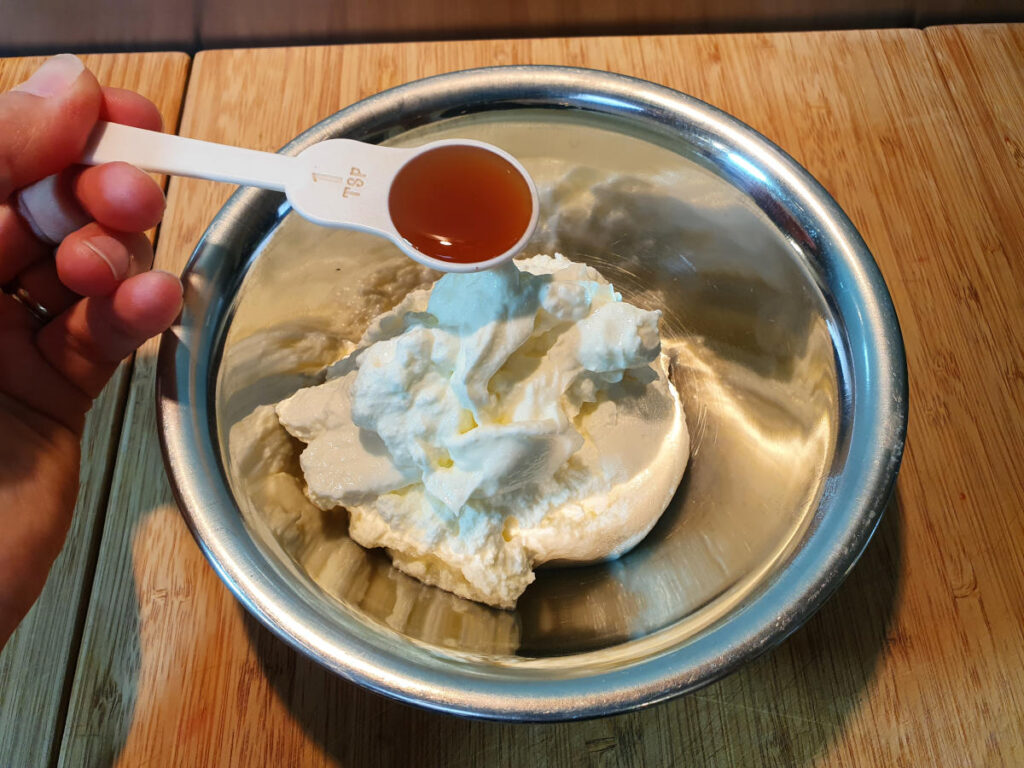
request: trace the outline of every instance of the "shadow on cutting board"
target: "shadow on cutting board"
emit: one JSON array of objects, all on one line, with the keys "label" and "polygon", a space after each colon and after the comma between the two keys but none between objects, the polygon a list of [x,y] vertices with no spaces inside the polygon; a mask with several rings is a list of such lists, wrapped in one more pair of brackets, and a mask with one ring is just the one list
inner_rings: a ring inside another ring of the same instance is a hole
[{"label": "shadow on cutting board", "polygon": [[690,763],[708,766],[760,765],[810,765],[831,749],[873,678],[884,650],[901,642],[893,627],[894,609],[900,599],[903,522],[898,489],[873,539],[857,566],[831,600],[796,634],[780,646],[721,681],[688,696],[640,712],[575,723],[523,725],[464,720],[419,709],[384,698],[345,681],[292,650],[246,614],[245,625],[264,672],[278,696],[310,738],[341,766],[530,766],[665,766]]}]

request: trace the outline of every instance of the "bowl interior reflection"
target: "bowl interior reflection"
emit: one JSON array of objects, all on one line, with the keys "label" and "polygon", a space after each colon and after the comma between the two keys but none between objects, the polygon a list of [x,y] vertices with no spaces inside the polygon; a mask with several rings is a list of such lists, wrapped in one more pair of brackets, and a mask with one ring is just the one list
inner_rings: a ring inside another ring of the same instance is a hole
[{"label": "bowl interior reflection", "polygon": [[271,508],[240,472],[231,455],[231,427],[257,405],[274,402],[316,379],[317,372],[360,335],[369,318],[436,276],[409,261],[394,246],[365,234],[319,228],[289,213],[255,253],[237,298],[219,366],[216,414],[224,462],[247,523],[275,565],[307,581],[310,600],[320,600],[443,654],[471,655],[511,663],[599,651],[673,627],[676,642],[695,635],[742,605],[772,578],[811,520],[835,451],[839,404],[832,317],[808,256],[789,240],[744,193],[689,156],[607,118],[578,113],[522,109],[452,118],[406,132],[389,143],[408,146],[442,138],[465,137],[493,143],[517,157],[534,176],[541,194],[541,224],[527,253],[556,251],[598,267],[630,303],[662,311],[663,348],[671,360],[671,375],[682,395],[692,442],[690,465],[675,498],[652,533],[630,553],[613,562],[579,568],[542,569],[513,613],[484,607],[424,585],[394,570],[382,552],[364,550],[346,537],[344,513],[319,513],[297,492],[289,497],[297,509]]}]

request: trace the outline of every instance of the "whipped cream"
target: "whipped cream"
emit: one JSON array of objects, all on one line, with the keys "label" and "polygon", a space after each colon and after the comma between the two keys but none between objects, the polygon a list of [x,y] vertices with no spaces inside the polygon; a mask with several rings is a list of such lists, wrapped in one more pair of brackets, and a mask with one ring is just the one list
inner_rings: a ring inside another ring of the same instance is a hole
[{"label": "whipped cream", "polygon": [[690,444],[680,403],[660,355],[659,313],[629,305],[594,268],[562,258],[541,255],[480,273],[444,275],[431,289],[411,292],[397,307],[374,320],[354,351],[328,369],[326,382],[300,390],[276,406],[276,416],[286,431],[306,445],[299,458],[308,496],[320,509],[348,508],[351,537],[364,547],[385,547],[399,570],[467,598],[509,609],[534,578],[533,567],[546,562],[587,562],[619,556],[642,539],[667,506],[686,466]]}]

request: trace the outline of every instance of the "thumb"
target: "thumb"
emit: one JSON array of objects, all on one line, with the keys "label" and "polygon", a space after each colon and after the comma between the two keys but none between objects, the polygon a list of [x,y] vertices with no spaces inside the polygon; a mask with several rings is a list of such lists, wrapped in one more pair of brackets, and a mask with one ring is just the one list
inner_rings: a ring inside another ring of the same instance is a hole
[{"label": "thumb", "polygon": [[102,98],[100,85],[78,58],[68,53],[49,58],[29,79],[9,92],[0,95],[0,202],[7,200],[14,191],[63,169],[79,157],[98,117]]}]

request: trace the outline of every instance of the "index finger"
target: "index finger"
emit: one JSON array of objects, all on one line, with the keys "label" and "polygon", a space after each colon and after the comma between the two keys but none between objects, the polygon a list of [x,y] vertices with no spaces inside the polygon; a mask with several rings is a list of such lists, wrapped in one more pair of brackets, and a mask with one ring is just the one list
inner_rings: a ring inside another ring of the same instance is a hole
[{"label": "index finger", "polygon": [[[80,184],[87,177],[97,180],[110,175],[105,167],[84,170],[79,166],[73,166],[55,175],[20,190],[20,217],[16,218],[6,215],[0,217],[0,248],[12,239],[11,228],[21,228],[39,235],[46,245],[57,242],[83,226],[89,218],[96,218],[95,207],[108,211],[111,207],[102,191],[117,193],[117,189],[110,190],[111,184]],[[120,88],[102,87],[98,118],[150,130],[161,130],[162,118],[156,106],[142,95]],[[135,173],[113,174],[118,179],[130,181],[120,196],[114,195],[127,208],[126,215],[120,215],[115,200],[113,215],[105,224],[125,230],[123,220],[131,222],[139,217],[130,216],[137,202],[131,195],[140,189],[148,193],[138,197],[137,203],[151,213],[144,216],[146,228],[157,220],[163,208],[162,194],[155,184],[144,174],[134,169],[126,169]],[[26,249],[25,263],[34,260]]]},{"label": "index finger", "polygon": [[[81,172],[81,167],[72,167],[63,172],[60,183],[54,183],[54,179],[47,180],[22,191],[22,206],[49,222],[49,229],[59,234],[77,230],[82,224],[81,207],[74,194],[74,180]],[[49,241],[41,243],[23,218],[8,203],[0,203],[0,284],[5,284],[34,262],[52,255],[53,248]],[[100,88],[99,119],[120,123],[150,130],[162,131],[162,116],[153,102],[141,95],[129,90],[107,86]]]},{"label": "index finger", "polygon": [[100,112],[100,119],[154,131],[163,131],[163,119],[156,105],[148,99],[140,94],[126,89],[111,87],[102,87],[102,94],[103,99]]}]

